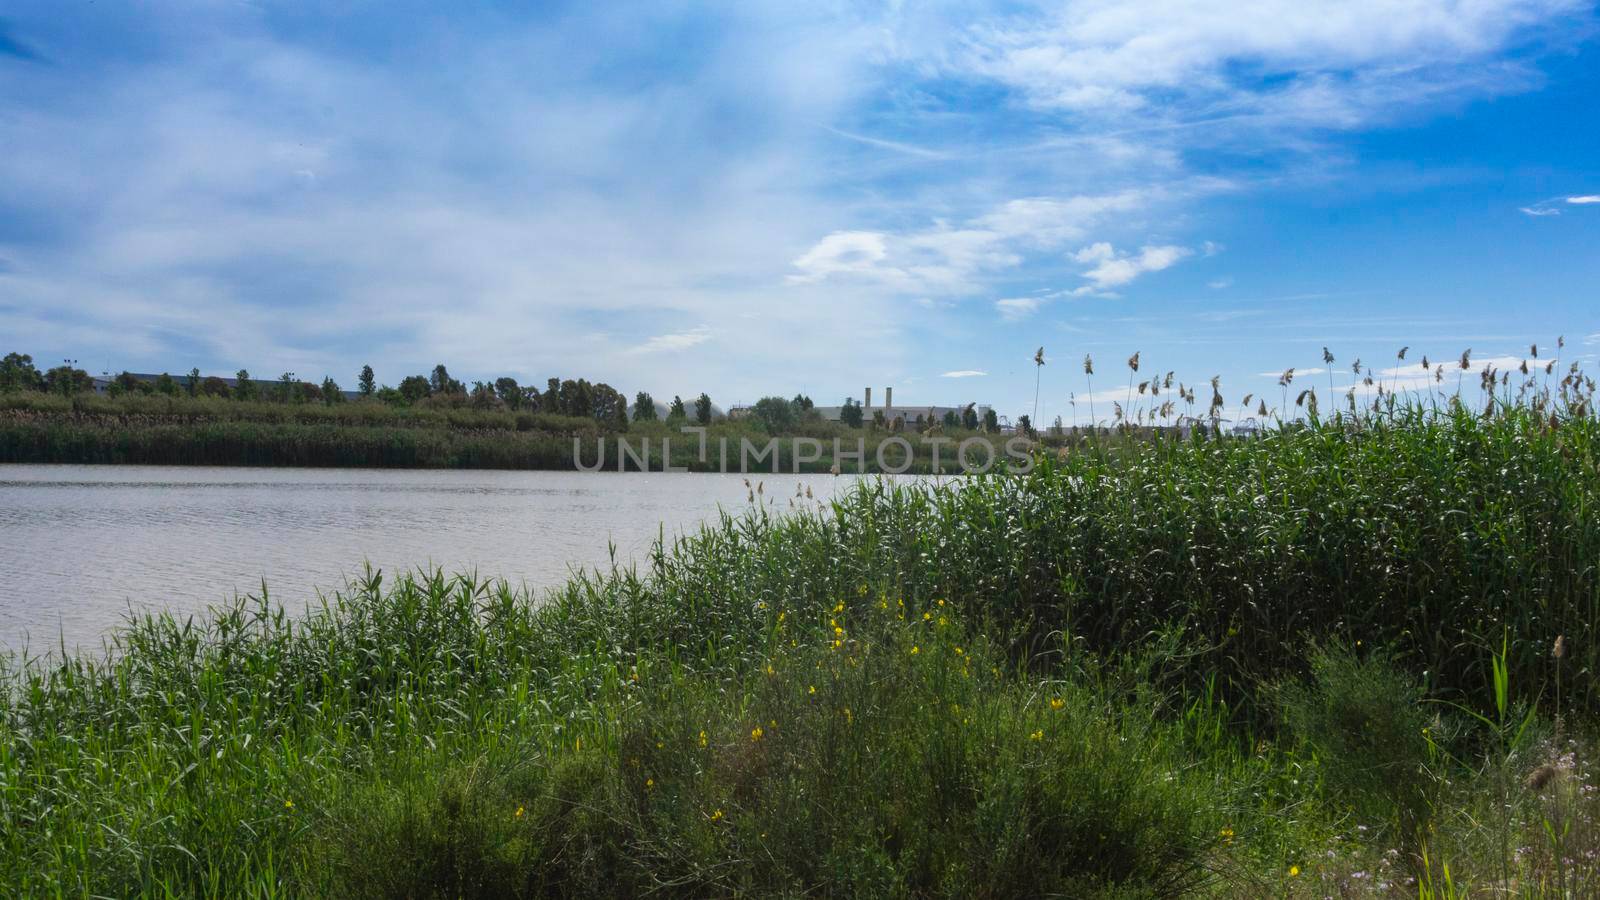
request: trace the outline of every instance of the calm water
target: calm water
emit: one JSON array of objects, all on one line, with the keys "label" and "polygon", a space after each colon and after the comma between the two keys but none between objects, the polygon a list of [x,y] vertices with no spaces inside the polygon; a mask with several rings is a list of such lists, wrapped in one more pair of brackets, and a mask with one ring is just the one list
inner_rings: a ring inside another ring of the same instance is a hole
[{"label": "calm water", "polygon": [[[742,476],[702,474],[290,469],[0,465],[0,646],[37,652],[52,649],[63,636],[69,647],[98,648],[104,631],[119,623],[129,608],[197,611],[239,593],[257,593],[264,578],[274,597],[296,611],[319,590],[336,590],[367,561],[387,572],[432,565],[451,571],[471,570],[539,588],[558,584],[575,568],[609,567],[608,541],[621,561],[644,559],[660,527],[670,536],[716,515],[719,508],[738,513],[752,508]],[[853,482],[848,476],[765,476],[762,503],[786,511],[798,485],[808,485],[819,501]]]}]

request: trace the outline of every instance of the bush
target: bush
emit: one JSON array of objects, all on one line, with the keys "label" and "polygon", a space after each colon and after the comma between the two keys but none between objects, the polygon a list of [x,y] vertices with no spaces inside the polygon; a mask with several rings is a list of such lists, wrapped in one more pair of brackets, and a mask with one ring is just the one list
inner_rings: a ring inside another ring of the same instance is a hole
[{"label": "bush", "polygon": [[1363,659],[1338,644],[1310,653],[1310,682],[1285,682],[1278,687],[1277,698],[1285,724],[1311,753],[1314,766],[1332,803],[1348,807],[1361,822],[1393,828],[1399,840],[1414,848],[1418,837],[1426,830],[1439,781],[1434,770],[1433,742],[1450,743],[1437,709],[1427,708],[1420,685],[1377,652]]}]

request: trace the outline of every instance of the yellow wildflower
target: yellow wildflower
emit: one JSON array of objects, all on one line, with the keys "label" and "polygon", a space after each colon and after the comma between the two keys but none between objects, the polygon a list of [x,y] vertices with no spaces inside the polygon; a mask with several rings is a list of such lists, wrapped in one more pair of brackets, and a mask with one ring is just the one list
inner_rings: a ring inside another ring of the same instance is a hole
[{"label": "yellow wildflower", "polygon": [[292,810],[294,809],[294,804],[292,800],[286,799],[284,802],[285,809]]},{"label": "yellow wildflower", "polygon": [[712,822],[720,821],[724,815],[722,810],[718,809],[711,814],[710,819]]},{"label": "yellow wildflower", "polygon": [[751,738],[753,742],[761,740],[764,734],[763,729],[758,725],[751,731]]},{"label": "yellow wildflower", "polygon": [[1043,732],[1041,728],[1041,730],[1036,730],[1030,734],[1030,739],[1036,741],[1042,741],[1043,736]]},{"label": "yellow wildflower", "polygon": [[915,645],[911,648],[910,653],[912,655],[918,655],[921,649]]},{"label": "yellow wildflower", "polygon": [[1050,701],[1050,706],[1052,710],[1058,711],[1064,708],[1064,700],[1060,698],[1052,698]]},{"label": "yellow wildflower", "polygon": [[932,619],[932,612],[924,612],[922,616],[924,621],[928,621]]},{"label": "yellow wildflower", "polygon": [[808,694],[812,695],[816,695],[816,689],[815,685],[810,685],[808,689]]},{"label": "yellow wildflower", "polygon": [[[647,778],[645,784],[647,790],[653,789],[654,785],[653,778]],[[521,812],[521,808],[519,806],[519,816]]]},{"label": "yellow wildflower", "polygon": [[514,818],[519,819],[523,816],[525,811],[523,806],[519,805],[516,809],[514,813]]},{"label": "yellow wildflower", "polygon": [[1291,865],[1289,868],[1288,873],[1290,877],[1298,877],[1301,870],[1297,865]]},{"label": "yellow wildflower", "polygon": [[707,732],[702,729],[699,733],[698,738],[699,746],[703,748],[707,746],[708,740]]}]

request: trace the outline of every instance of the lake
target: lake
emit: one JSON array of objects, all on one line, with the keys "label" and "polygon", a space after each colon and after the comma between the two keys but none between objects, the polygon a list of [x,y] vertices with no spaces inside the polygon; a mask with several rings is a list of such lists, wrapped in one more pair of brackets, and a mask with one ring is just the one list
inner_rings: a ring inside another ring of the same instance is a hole
[{"label": "lake", "polygon": [[[574,568],[610,567],[609,545],[614,543],[618,561],[643,560],[663,527],[669,538],[726,510],[736,514],[753,508],[743,475],[660,473],[594,474],[561,471],[387,470],[118,466],[0,465],[0,647],[42,652],[59,646],[99,649],[104,632],[120,623],[130,608],[197,612],[237,594],[258,593],[264,578],[274,599],[297,611],[320,590],[337,590],[367,562],[388,572],[430,566],[497,577],[539,589],[562,583]],[[856,481],[853,476],[767,476],[747,476],[765,487],[758,501],[782,511],[809,485],[817,504]]]}]

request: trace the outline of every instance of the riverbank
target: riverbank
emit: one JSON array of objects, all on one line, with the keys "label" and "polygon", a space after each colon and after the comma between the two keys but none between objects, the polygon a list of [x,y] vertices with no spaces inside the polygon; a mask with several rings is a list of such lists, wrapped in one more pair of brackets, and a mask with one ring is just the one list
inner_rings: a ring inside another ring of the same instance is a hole
[{"label": "riverbank", "polygon": [[0,463],[116,464],[393,468],[453,468],[622,471],[675,469],[759,474],[857,472],[954,473],[963,467],[957,456],[959,444],[968,443],[969,470],[1025,460],[1027,442],[1008,449],[1006,436],[956,428],[927,435],[895,433],[880,427],[853,428],[828,422],[801,423],[775,436],[752,421],[717,420],[705,427],[704,436],[680,431],[688,422],[635,422],[623,431],[590,418],[466,408],[397,408],[370,401],[332,405],[247,402],[187,396],[61,397],[31,391],[0,395]]},{"label": "riverbank", "polygon": [[1026,476],[965,479],[938,487],[863,483],[822,513],[732,518],[661,548],[640,568],[577,578],[546,598],[469,578],[372,576],[300,620],[253,599],[192,622],[155,616],[130,624],[108,657],[9,670],[0,730],[0,879],[24,893],[457,897],[828,893],[969,896],[1461,896],[1464,892],[1586,896],[1600,886],[1600,809],[1594,773],[1600,598],[1600,427],[1590,415],[1559,421],[1512,408],[1487,421],[1462,414],[1288,430],[1250,441],[1153,442],[1047,460]]}]

